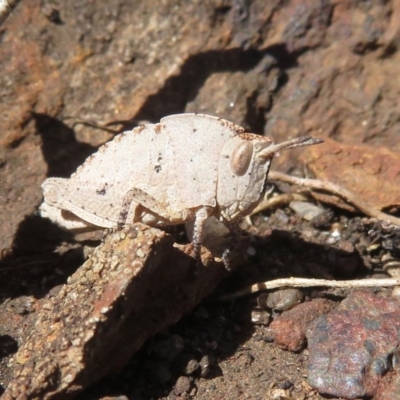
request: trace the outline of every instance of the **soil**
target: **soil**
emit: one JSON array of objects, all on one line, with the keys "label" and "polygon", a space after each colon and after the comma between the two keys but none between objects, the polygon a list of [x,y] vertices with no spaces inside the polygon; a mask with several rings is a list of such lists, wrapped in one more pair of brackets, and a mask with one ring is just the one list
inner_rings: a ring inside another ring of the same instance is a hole
[{"label": "soil", "polygon": [[[44,305],[62,289],[87,258],[87,253],[100,244],[102,235],[72,235],[39,216],[38,207],[42,201],[41,184],[47,176],[67,177],[98,147],[118,134],[145,121],[158,122],[163,116],[184,112],[210,113],[237,123],[252,132],[270,135],[278,142],[303,133],[327,138],[327,145],[314,146],[321,150],[298,150],[279,154],[272,167],[296,176],[313,175],[345,186],[374,207],[398,216],[400,171],[398,60],[400,3],[396,1],[271,1],[255,0],[163,1],[101,0],[96,2],[24,0],[0,28],[1,99],[0,185],[0,383],[2,393],[18,374],[14,364],[23,363],[17,352],[26,342]],[[307,201],[320,207],[323,213],[307,221],[285,204],[252,217],[252,226],[243,221],[242,227],[250,236],[236,250],[245,260],[219,284],[212,296],[207,296],[177,323],[158,332],[126,364],[107,377],[91,379],[95,383],[76,396],[80,399],[328,399],[308,382],[308,350],[305,342],[294,353],[276,345],[270,325],[283,311],[260,307],[259,293],[226,302],[219,297],[258,282],[289,276],[334,279],[352,279],[384,276],[385,260],[400,260],[400,236],[398,228],[364,216],[353,205],[339,203],[331,196],[315,198],[307,192]],[[354,291],[350,289],[302,289],[305,303],[326,298],[334,308]],[[395,399],[382,390],[399,375],[393,367],[383,374],[375,388],[360,398]],[[279,182],[270,182],[274,194],[294,192],[293,188]],[[390,297],[393,289],[377,287],[366,289],[380,297]],[[170,232],[180,244],[188,241],[180,227]]]}]

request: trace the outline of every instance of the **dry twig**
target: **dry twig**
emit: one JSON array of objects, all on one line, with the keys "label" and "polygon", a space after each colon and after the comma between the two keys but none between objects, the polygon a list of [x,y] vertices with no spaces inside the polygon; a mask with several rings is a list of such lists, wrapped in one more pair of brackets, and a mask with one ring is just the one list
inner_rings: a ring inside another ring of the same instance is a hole
[{"label": "dry twig", "polygon": [[252,212],[251,215],[252,216],[262,211],[264,211],[270,208],[275,208],[284,205],[288,204],[293,201],[307,201],[307,199],[304,195],[296,193],[284,193],[279,195],[264,199]]},{"label": "dry twig", "polygon": [[[314,179],[299,178],[275,171],[270,171],[269,176],[270,180],[277,180],[308,188],[326,191],[339,196],[349,203],[353,205],[369,217],[375,218],[400,227],[400,218],[395,217],[384,213],[374,208],[361,199],[355,194],[344,188],[331,182]],[[253,214],[271,207],[271,200],[269,199],[261,202],[253,212]]]},{"label": "dry twig", "polygon": [[380,287],[396,286],[400,285],[400,280],[395,278],[373,279],[367,279],[343,281],[321,279],[301,278],[292,277],[288,278],[277,279],[269,281],[261,282],[248,286],[237,291],[220,297],[220,301],[230,301],[244,296],[250,294],[256,293],[265,290],[269,290],[284,287],[298,287],[302,288],[309,287],[316,287],[323,286],[328,287],[351,288]]}]

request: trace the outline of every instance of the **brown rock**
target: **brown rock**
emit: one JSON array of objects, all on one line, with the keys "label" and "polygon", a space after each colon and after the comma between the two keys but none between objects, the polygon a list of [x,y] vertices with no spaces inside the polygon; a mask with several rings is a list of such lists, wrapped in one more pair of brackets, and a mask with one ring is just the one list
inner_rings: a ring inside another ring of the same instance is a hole
[{"label": "brown rock", "polygon": [[[311,168],[316,178],[336,183],[353,192],[370,205],[379,210],[393,206],[399,206],[400,202],[398,194],[398,189],[400,185],[400,152],[395,149],[390,149],[373,145],[365,145],[345,144],[327,139],[323,146],[315,146],[302,154],[302,158]],[[331,203],[341,207],[341,202],[332,196]],[[335,164],[335,168],[330,167]]]},{"label": "brown rock", "polygon": [[190,252],[190,246],[174,246],[172,237],[156,229],[138,224],[132,227],[108,235],[103,244],[96,249],[90,259],[70,277],[67,284],[53,297],[44,304],[37,317],[37,321],[26,341],[14,357],[14,377],[3,396],[5,400],[18,398],[41,399],[50,399],[60,396],[67,398],[104,376],[124,366],[131,357],[142,345],[147,338],[173,324],[196,305],[202,298],[210,293],[225,273],[223,266],[216,263],[207,251],[203,250],[203,265],[198,264],[184,252]]},{"label": "brown rock", "polygon": [[270,324],[275,344],[291,351],[299,351],[304,345],[306,338],[305,334],[309,323],[318,317],[326,313],[332,309],[335,303],[326,299],[317,299],[312,301],[300,304],[292,309],[284,312]]}]

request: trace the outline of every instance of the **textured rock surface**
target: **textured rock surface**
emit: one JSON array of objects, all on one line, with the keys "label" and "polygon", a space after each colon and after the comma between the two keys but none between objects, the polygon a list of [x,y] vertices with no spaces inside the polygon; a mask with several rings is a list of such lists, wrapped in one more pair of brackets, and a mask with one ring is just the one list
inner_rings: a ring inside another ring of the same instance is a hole
[{"label": "textured rock surface", "polygon": [[395,373],[388,373],[382,380],[374,397],[375,400],[398,400],[400,397],[400,375]]},{"label": "textured rock surface", "polygon": [[173,246],[173,238],[161,231],[138,224],[131,228],[118,231],[106,237],[104,243],[96,249],[88,261],[72,275],[58,293],[42,305],[35,324],[23,345],[10,362],[14,370],[14,376],[2,398],[7,399],[35,398],[46,399],[71,397],[78,391],[103,377],[122,368],[148,338],[176,322],[205,296],[211,292],[224,274],[224,267],[214,262],[210,254],[204,250],[202,267],[183,251],[190,251],[190,246],[178,248]]},{"label": "textured rock surface", "polygon": [[309,354],[308,379],[310,384],[320,392],[344,398],[358,398],[365,395],[370,396],[374,395],[383,376],[391,367],[391,359],[399,343],[400,331],[400,303],[398,299],[392,298],[382,298],[368,292],[359,291],[353,293],[339,305],[336,309],[312,322],[307,331]]},{"label": "textured rock surface", "polygon": [[305,344],[307,326],[312,321],[323,314],[327,313],[333,306],[333,303],[325,299],[318,299],[313,301],[303,303],[288,311],[283,312],[280,316],[275,319],[270,325],[275,343],[281,347],[293,351],[299,351]]}]

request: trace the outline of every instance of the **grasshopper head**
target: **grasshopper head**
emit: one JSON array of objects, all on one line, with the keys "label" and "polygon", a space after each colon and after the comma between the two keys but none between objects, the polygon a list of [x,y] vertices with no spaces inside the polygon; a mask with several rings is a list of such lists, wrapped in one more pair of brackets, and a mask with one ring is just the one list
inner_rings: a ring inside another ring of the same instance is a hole
[{"label": "grasshopper head", "polygon": [[241,133],[229,140],[223,148],[219,159],[218,172],[217,195],[217,201],[222,219],[229,221],[237,220],[247,215],[251,212],[261,199],[267,178],[271,162],[274,154],[278,151],[303,146],[316,144],[322,142],[322,140],[304,136],[286,141],[275,145],[270,138],[248,133]]}]

